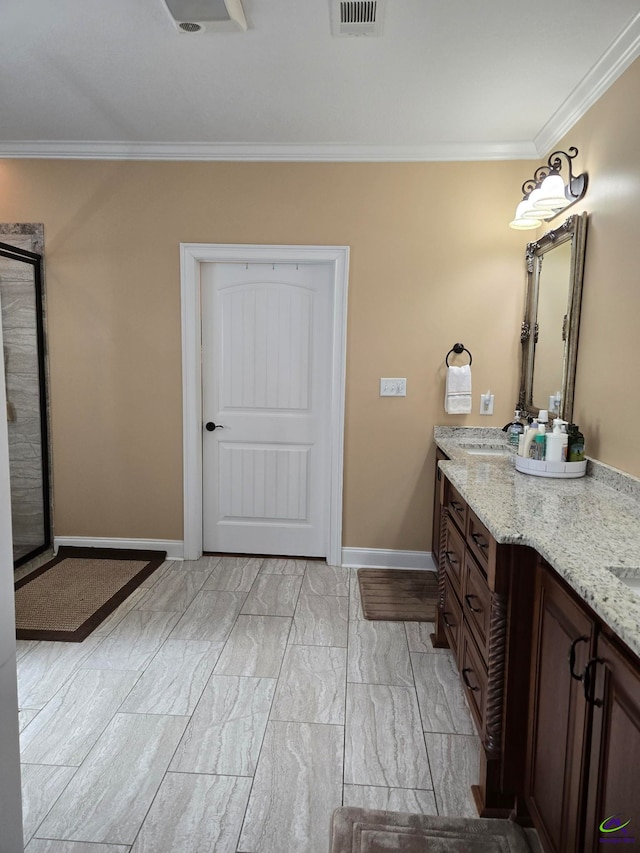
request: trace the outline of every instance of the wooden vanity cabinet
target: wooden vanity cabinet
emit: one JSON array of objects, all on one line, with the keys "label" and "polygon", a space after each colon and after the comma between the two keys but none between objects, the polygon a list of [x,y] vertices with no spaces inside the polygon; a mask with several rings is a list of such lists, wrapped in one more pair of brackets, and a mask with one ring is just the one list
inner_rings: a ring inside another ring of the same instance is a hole
[{"label": "wooden vanity cabinet", "polygon": [[433,642],[436,647],[448,646],[455,654],[462,685],[483,744],[479,783],[471,787],[479,813],[482,817],[508,817],[514,805],[518,783],[523,776],[526,739],[526,699],[528,687],[528,669],[517,664],[529,658],[530,626],[527,616],[514,618],[516,610],[522,610],[521,599],[531,601],[533,573],[529,548],[498,545],[487,529],[454,486],[445,476],[440,488],[441,516],[439,567],[439,598]]},{"label": "wooden vanity cabinet", "polygon": [[580,599],[562,582],[553,569],[540,560],[536,572],[535,611],[532,650],[529,731],[525,791],[526,804],[546,853],[591,853],[602,848],[601,823],[617,814],[622,821],[631,820],[629,832],[640,844],[640,669],[637,658],[621,644]]},{"label": "wooden vanity cabinet", "polygon": [[439,482],[440,524],[438,574],[439,594],[433,645],[453,649],[462,683],[482,744],[478,785],[471,787],[481,817],[513,817],[534,822],[545,853],[594,853],[615,836],[601,832],[601,824],[612,817],[630,821],[625,842],[640,844],[640,661],[535,551],[523,545],[499,545],[444,473]]}]

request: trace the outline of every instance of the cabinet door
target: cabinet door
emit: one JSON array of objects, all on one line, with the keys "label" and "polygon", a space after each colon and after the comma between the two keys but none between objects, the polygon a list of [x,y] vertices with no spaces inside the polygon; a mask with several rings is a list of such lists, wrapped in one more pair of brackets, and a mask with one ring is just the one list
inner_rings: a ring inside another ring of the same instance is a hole
[{"label": "cabinet door", "polygon": [[536,582],[536,603],[534,616],[530,722],[527,762],[526,797],[528,809],[541,836],[545,851],[557,853],[582,853],[580,826],[583,818],[584,775],[589,708],[584,698],[582,682],[571,675],[568,662],[571,656],[574,674],[581,674],[593,653],[595,626],[580,607],[544,565],[538,565]]},{"label": "cabinet door", "polygon": [[444,504],[448,511],[450,519],[453,519],[463,537],[466,536],[466,532],[468,512],[468,505],[457,490],[449,480],[445,480],[445,500]]},{"label": "cabinet door", "polygon": [[442,618],[446,640],[456,659],[458,658],[458,651],[462,621],[462,613],[460,605],[448,579],[449,578],[445,578],[444,585],[444,603],[442,613]]},{"label": "cabinet door", "polygon": [[479,653],[467,626],[464,622],[460,635],[460,649],[459,658],[460,672],[468,702],[480,732],[485,732],[485,717],[488,677],[486,667],[483,658]]},{"label": "cabinet door", "polygon": [[[587,806],[585,822],[585,852],[602,850],[602,842],[632,843],[632,837],[640,849],[640,671],[637,660],[621,652],[605,635],[598,638],[597,659],[589,666],[590,682],[593,686],[589,693],[593,706],[593,721]],[[628,821],[628,827],[615,829]]]},{"label": "cabinet door", "polygon": [[485,662],[488,660],[488,644],[491,606],[491,593],[488,587],[486,578],[472,555],[468,551],[465,556],[462,596],[462,607],[467,622]]},{"label": "cabinet door", "polygon": [[443,563],[445,571],[456,594],[460,598],[462,594],[463,569],[466,551],[464,541],[457,529],[451,518],[448,518],[446,528],[445,547]]}]

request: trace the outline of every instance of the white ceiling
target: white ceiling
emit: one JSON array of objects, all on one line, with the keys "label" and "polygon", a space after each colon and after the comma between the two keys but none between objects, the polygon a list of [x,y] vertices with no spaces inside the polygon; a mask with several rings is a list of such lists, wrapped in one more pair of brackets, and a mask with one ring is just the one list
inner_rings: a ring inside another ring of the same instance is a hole
[{"label": "white ceiling", "polygon": [[329,0],[242,0],[249,27],[248,32],[184,34],[177,32],[161,0],[2,0],[0,7],[0,156],[154,157],[161,159],[280,159],[405,160],[535,158],[549,149],[640,52],[640,0],[484,0],[386,0],[383,35],[379,38],[332,38]]}]

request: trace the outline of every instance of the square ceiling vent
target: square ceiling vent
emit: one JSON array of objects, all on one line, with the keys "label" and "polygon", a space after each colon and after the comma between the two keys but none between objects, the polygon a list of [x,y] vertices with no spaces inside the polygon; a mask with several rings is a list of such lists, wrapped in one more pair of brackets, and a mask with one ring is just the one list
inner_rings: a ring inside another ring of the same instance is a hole
[{"label": "square ceiling vent", "polygon": [[195,33],[213,31],[220,32],[247,31],[247,24],[242,6],[241,0],[163,0],[176,28],[182,33]]},{"label": "square ceiling vent", "polygon": [[331,24],[333,36],[382,36],[382,21],[384,4],[385,0],[331,0]]}]

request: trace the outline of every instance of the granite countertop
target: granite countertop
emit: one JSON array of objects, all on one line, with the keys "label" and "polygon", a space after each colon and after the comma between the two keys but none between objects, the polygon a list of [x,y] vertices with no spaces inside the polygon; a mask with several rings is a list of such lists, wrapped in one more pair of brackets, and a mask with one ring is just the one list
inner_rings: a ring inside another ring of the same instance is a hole
[{"label": "granite countertop", "polygon": [[[640,579],[640,480],[594,460],[589,461],[587,476],[579,479],[553,479],[530,476],[514,470],[514,453],[508,451],[506,435],[502,430],[467,427],[434,427],[436,445],[451,458],[439,463],[442,470],[499,543],[527,545],[535,549],[634,653],[640,656],[640,589],[632,590],[618,578]],[[468,452],[504,448],[506,452],[487,455]]]}]

